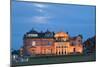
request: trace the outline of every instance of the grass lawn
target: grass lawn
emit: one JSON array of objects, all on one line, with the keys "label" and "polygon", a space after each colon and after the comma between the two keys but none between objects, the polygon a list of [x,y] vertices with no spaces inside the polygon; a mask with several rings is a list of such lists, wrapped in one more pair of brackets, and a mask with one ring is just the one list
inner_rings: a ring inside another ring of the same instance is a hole
[{"label": "grass lawn", "polygon": [[91,61],[95,61],[96,59],[96,58],[95,54],[91,54],[89,55],[74,55],[60,56],[50,56],[36,57],[29,57],[29,61],[27,62],[21,62],[13,63],[12,66],[19,66],[32,65],[37,65],[48,64],[52,64],[63,63],[67,63],[78,62],[82,62],[89,61],[87,62]]}]

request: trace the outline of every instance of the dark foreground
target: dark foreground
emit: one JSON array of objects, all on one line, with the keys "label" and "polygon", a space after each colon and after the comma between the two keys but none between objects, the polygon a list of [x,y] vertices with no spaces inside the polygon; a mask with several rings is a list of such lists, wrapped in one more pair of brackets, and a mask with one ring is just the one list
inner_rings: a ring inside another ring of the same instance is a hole
[{"label": "dark foreground", "polygon": [[79,62],[83,62],[96,61],[96,57],[95,54],[92,54],[88,55],[76,55],[72,56],[74,55],[62,56],[51,56],[37,57],[29,57],[29,61],[27,62],[22,62],[12,63],[11,67],[12,66],[13,67],[17,66],[21,66],[34,65],[39,65],[48,64],[52,64],[65,63],[70,63]]}]

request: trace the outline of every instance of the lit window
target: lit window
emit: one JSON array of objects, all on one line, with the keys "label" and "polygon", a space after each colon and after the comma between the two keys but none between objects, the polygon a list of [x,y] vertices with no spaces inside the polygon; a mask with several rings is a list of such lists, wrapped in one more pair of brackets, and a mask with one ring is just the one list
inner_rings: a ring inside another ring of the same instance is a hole
[{"label": "lit window", "polygon": [[37,37],[39,35],[37,34],[28,34],[29,37]]},{"label": "lit window", "polygon": [[34,40],[32,43],[32,46],[35,46],[36,44],[36,42]]}]

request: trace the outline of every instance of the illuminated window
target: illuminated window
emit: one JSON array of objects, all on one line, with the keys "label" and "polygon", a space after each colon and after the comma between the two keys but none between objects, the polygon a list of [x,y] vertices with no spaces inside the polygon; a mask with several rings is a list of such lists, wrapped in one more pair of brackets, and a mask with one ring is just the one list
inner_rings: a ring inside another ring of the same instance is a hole
[{"label": "illuminated window", "polygon": [[64,41],[66,41],[66,38],[63,38]]},{"label": "illuminated window", "polygon": [[35,46],[36,44],[36,42],[34,41],[32,41],[32,46]]},{"label": "illuminated window", "polygon": [[37,34],[28,34],[29,37],[37,37],[39,35]]}]

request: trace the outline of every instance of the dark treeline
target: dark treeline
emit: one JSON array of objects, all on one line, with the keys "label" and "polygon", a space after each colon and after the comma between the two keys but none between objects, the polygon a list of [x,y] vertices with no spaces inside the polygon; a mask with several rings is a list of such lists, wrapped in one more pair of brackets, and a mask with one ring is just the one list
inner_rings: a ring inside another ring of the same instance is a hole
[{"label": "dark treeline", "polygon": [[96,49],[96,36],[92,36],[94,37],[89,38],[83,43],[84,45],[84,53],[95,53]]}]

